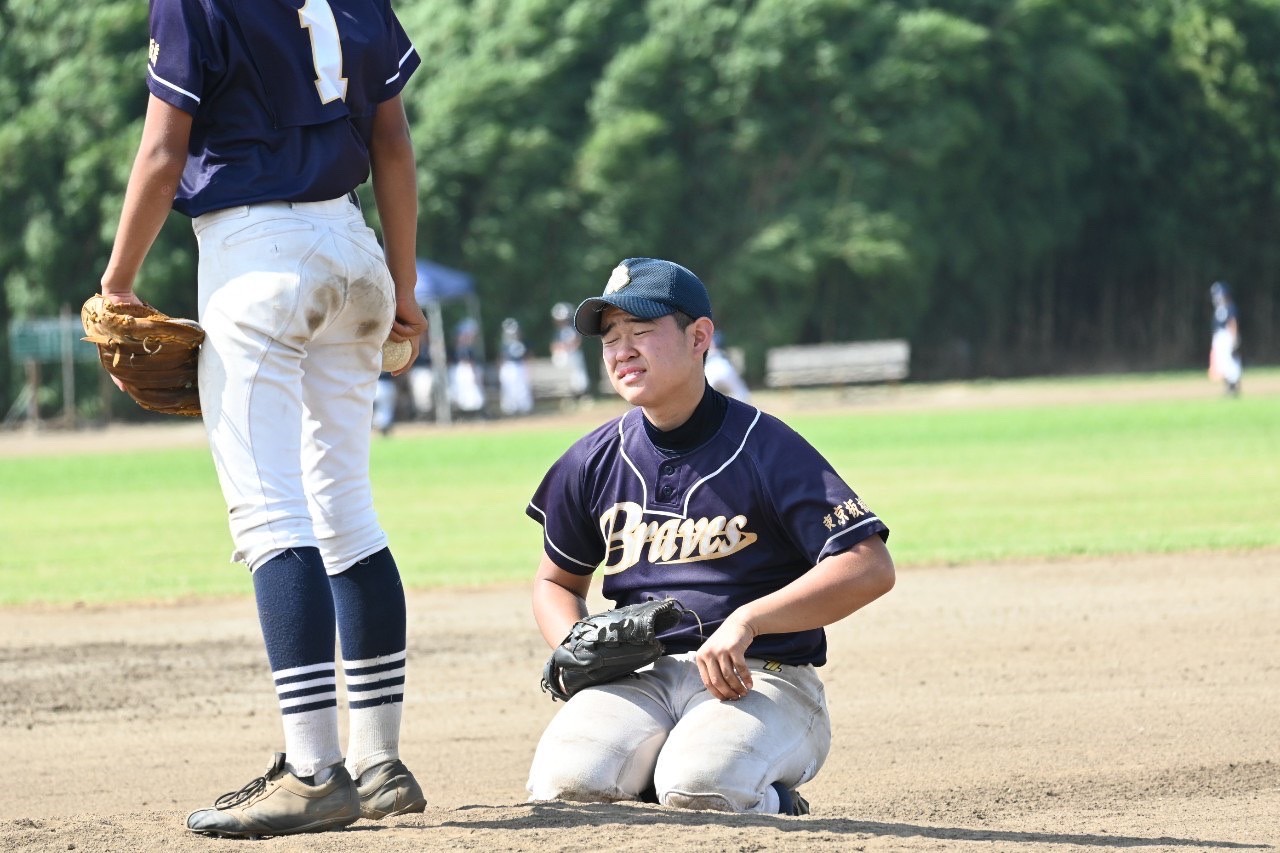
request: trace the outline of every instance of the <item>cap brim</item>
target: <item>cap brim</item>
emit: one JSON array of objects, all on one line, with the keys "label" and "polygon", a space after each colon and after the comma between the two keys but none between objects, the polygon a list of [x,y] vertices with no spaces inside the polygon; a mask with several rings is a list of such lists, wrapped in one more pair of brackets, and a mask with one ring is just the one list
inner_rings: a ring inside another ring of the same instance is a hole
[{"label": "cap brim", "polygon": [[579,305],[574,316],[574,326],[580,334],[588,336],[600,336],[602,315],[605,309],[614,307],[638,318],[647,320],[656,319],[674,313],[677,309],[663,302],[632,296],[622,293],[616,293],[605,296],[588,298]]}]

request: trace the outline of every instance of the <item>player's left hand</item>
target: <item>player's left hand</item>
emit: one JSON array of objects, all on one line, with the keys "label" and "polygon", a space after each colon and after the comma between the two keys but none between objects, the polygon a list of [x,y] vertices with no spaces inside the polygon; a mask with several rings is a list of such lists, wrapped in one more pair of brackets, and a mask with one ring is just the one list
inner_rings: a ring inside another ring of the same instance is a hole
[{"label": "player's left hand", "polygon": [[411,295],[407,297],[397,297],[396,312],[390,332],[388,336],[391,341],[409,340],[412,344],[412,350],[409,360],[401,370],[395,371],[393,375],[399,375],[409,369],[417,359],[419,354],[422,334],[427,330],[428,322],[415,298]]},{"label": "player's left hand", "polygon": [[724,700],[735,700],[743,697],[752,689],[753,683],[751,673],[746,663],[745,652],[755,637],[753,630],[732,614],[703,644],[695,656],[701,678],[708,691],[718,698]]},{"label": "player's left hand", "polygon": [[140,298],[131,290],[126,292],[114,291],[103,291],[103,296],[106,301],[115,304],[119,304],[136,305],[140,306],[144,304]]}]

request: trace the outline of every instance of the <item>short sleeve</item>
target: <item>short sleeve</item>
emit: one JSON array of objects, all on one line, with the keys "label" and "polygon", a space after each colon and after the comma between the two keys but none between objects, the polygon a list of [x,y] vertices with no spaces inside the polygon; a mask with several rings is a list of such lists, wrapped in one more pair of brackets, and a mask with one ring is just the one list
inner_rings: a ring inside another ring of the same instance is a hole
[{"label": "short sleeve", "polygon": [[789,428],[780,425],[776,438],[765,445],[767,449],[758,452],[757,459],[763,485],[775,510],[778,523],[795,546],[811,564],[851,548],[859,542],[877,534],[887,540],[889,531],[887,526],[813,446]]},{"label": "short sleeve", "polygon": [[199,0],[152,0],[149,14],[150,38],[148,53],[148,89],[156,97],[185,112],[194,114],[201,103],[205,70],[216,58],[206,13]]},{"label": "short sleeve", "polygon": [[396,66],[383,84],[383,90],[379,102],[390,100],[400,93],[410,77],[420,65],[420,57],[396,15],[388,8],[388,17],[391,29],[390,37],[395,45]]},{"label": "short sleeve", "polygon": [[604,539],[592,522],[583,473],[583,460],[580,443],[572,448],[550,468],[526,508],[526,514],[544,527],[544,550],[547,556],[560,567],[575,574],[590,575],[604,558]]}]

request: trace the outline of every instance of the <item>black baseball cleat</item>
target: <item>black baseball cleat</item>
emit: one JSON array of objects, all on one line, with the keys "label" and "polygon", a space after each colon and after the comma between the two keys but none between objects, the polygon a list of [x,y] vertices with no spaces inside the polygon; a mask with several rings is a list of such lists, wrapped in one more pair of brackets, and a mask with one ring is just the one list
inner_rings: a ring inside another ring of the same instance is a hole
[{"label": "black baseball cleat", "polygon": [[219,797],[213,807],[194,811],[187,818],[186,825],[191,832],[212,837],[239,838],[257,838],[334,830],[346,827],[361,817],[360,800],[355,786],[345,767],[339,765],[327,781],[320,784],[310,784],[289,772],[285,766],[285,755],[278,752],[264,775],[253,780],[238,790]]},{"label": "black baseball cleat", "polygon": [[779,813],[784,815],[799,816],[811,814],[808,801],[801,795],[797,789],[789,789],[779,782],[775,782],[772,786],[778,792],[779,802]]}]

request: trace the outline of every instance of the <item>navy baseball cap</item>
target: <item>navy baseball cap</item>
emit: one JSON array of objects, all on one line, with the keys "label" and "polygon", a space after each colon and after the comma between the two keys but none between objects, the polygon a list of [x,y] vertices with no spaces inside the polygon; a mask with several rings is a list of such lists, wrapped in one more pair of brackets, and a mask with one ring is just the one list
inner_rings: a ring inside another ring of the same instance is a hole
[{"label": "navy baseball cap", "polygon": [[574,316],[574,326],[581,335],[600,336],[602,311],[613,306],[640,319],[652,320],[680,311],[694,318],[713,317],[707,289],[696,275],[681,265],[665,260],[649,258],[628,258],[613,269],[602,296],[588,298],[579,305]]}]

